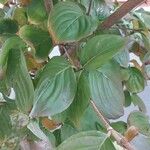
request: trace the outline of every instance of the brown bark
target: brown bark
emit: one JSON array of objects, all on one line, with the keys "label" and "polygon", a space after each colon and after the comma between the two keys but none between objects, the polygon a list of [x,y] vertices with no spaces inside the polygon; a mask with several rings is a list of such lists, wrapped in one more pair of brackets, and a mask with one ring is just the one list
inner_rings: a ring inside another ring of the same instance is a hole
[{"label": "brown bark", "polygon": [[107,29],[114,25],[118,21],[122,18],[133,9],[139,5],[145,2],[147,0],[129,0],[126,2],[121,6],[111,15],[101,24],[100,24],[99,28],[103,29]]},{"label": "brown bark", "polygon": [[128,140],[123,136],[111,127],[109,123],[108,123],[106,119],[103,115],[101,111],[100,111],[96,105],[93,100],[90,101],[92,108],[93,106],[94,111],[95,111],[102,122],[110,135],[116,140],[119,145],[128,150],[135,150],[134,146],[132,145],[130,144],[132,143],[128,142]]},{"label": "brown bark", "polygon": [[50,14],[48,13],[52,10],[53,6],[53,0],[44,0],[45,7],[48,14]]}]

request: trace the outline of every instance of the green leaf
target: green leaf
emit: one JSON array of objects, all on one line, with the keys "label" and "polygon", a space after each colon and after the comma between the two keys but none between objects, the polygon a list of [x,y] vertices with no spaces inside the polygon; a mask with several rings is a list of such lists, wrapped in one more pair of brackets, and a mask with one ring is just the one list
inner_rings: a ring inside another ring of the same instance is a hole
[{"label": "green leaf", "polygon": [[9,1],[7,0],[0,0],[0,3],[3,4],[7,3]]},{"label": "green leaf", "polygon": [[120,65],[121,66],[127,68],[129,65],[130,58],[129,57],[129,53],[128,49],[125,49],[121,50],[117,55],[116,54],[114,58]]},{"label": "green leaf", "polygon": [[145,136],[141,134],[140,134],[134,138],[131,143],[135,146],[136,150],[149,150],[150,148],[150,137]]},{"label": "green leaf", "polygon": [[77,129],[73,128],[72,126],[68,124],[64,124],[61,129],[61,141],[64,141],[65,140],[71,136],[77,133],[78,133]]},{"label": "green leaf", "polygon": [[35,26],[31,25],[26,25],[22,27],[19,32],[20,37],[28,43],[30,47],[34,49],[36,57],[43,59],[45,59],[49,56],[48,55],[52,48],[52,41],[50,37],[48,32],[41,29]]},{"label": "green leaf", "polygon": [[0,21],[0,34],[7,33],[16,33],[18,30],[18,24],[15,20],[7,19],[3,19],[1,20]]},{"label": "green leaf", "polygon": [[79,126],[80,122],[81,119],[85,111],[88,106],[90,98],[90,92],[88,82],[88,74],[87,76],[86,72],[81,72],[78,82],[77,86],[77,90],[75,98],[73,102],[69,108],[68,113],[68,118],[73,122],[75,126]]},{"label": "green leaf", "polygon": [[89,74],[89,80],[91,95],[92,99],[103,113],[107,118],[114,119],[118,118],[123,115],[124,110],[123,112],[124,96],[123,89],[120,75],[119,68],[118,64],[115,64],[115,62],[111,63],[109,63],[98,69],[94,71],[90,71]]},{"label": "green leaf", "polygon": [[10,135],[12,131],[11,128],[12,130],[12,126],[11,122],[10,117],[6,109],[3,108],[3,106],[0,106],[0,139],[4,139],[9,136],[10,136]]},{"label": "green leaf", "polygon": [[2,46],[8,38],[14,37],[18,37],[16,36],[18,35],[9,33],[5,33],[1,35],[0,38],[0,47],[2,47]]},{"label": "green leaf", "polygon": [[143,64],[144,68],[144,72],[146,76],[146,77],[150,78],[150,63],[149,65],[150,57],[150,52],[149,52],[147,53],[146,53],[144,57],[143,62],[144,66]]},{"label": "green leaf", "polygon": [[146,27],[150,29],[150,13],[145,11],[146,12],[141,13],[141,18]]},{"label": "green leaf", "polygon": [[127,123],[126,123],[122,121],[117,121],[119,122],[115,122],[111,123],[111,127],[115,130],[122,134],[122,135],[126,132],[127,128]]},{"label": "green leaf", "polygon": [[[54,140],[54,139],[53,135],[49,133],[49,134],[46,135],[41,129],[39,125],[39,122],[36,120],[30,120],[29,124],[27,126],[28,129],[37,137],[41,140],[44,141],[44,145],[45,149],[54,149],[54,146],[53,148],[52,144],[50,140]],[[30,139],[33,140],[33,139],[34,138]]]},{"label": "green leaf", "polygon": [[93,69],[98,68],[104,64],[110,59],[120,50],[124,47],[125,41],[125,39],[117,35],[110,34],[112,35],[104,34],[106,35],[102,35],[96,36],[89,40],[82,50],[79,56],[80,57],[81,63],[84,67],[84,68],[89,69]]},{"label": "green leaf", "polygon": [[144,70],[148,78],[150,78],[150,65],[145,65],[144,68]]},{"label": "green leaf", "polygon": [[134,126],[138,128],[140,132],[141,133],[145,135],[150,136],[150,128],[149,117],[147,116],[143,113],[139,111],[134,111],[136,112],[133,112],[129,115],[128,120],[128,125],[130,126]]},{"label": "green leaf", "polygon": [[73,101],[76,91],[76,80],[74,72],[70,64],[62,57],[53,57],[45,67],[41,73],[38,82],[35,92],[35,102],[32,110],[30,114],[31,117],[42,116],[52,116],[56,114],[60,113],[67,109]]},{"label": "green leaf", "polygon": [[44,6],[44,2],[45,1],[41,0],[36,1],[38,0],[32,0],[31,2],[27,7],[27,13],[28,19],[31,24],[40,24],[47,21],[48,17],[48,15],[46,11],[45,4]]},{"label": "green leaf", "polygon": [[12,17],[13,19],[17,21],[20,26],[22,26],[26,24],[27,24],[28,20],[27,18],[26,9],[24,8],[19,8],[17,7],[14,11]]},{"label": "green leaf", "polygon": [[124,92],[125,98],[125,102],[124,106],[127,107],[131,105],[131,100],[132,102],[131,96],[129,91],[125,90]]},{"label": "green leaf", "polygon": [[130,77],[129,78],[125,83],[126,86],[128,90],[132,93],[138,93],[144,90],[145,84],[144,78],[142,74],[137,68],[132,67],[130,68],[129,69]]},{"label": "green leaf", "polygon": [[9,82],[12,88],[14,89],[16,98],[15,100],[16,104],[20,111],[24,112],[24,113],[28,114],[32,107],[34,98],[34,88],[30,77],[27,69],[25,59],[22,51],[17,49],[11,49],[9,53],[8,61],[7,76]]},{"label": "green leaf", "polygon": [[[108,137],[108,140],[107,138],[105,142],[100,149],[101,150],[116,150],[116,147],[115,149],[114,145],[110,139]],[[96,148],[95,150],[97,150]]]},{"label": "green leaf", "polygon": [[4,10],[0,8],[0,19],[3,19],[5,15],[5,14]]},{"label": "green leaf", "polygon": [[8,111],[9,114],[13,113],[11,112],[17,109],[15,101],[11,99],[5,95],[3,93],[3,97],[5,101],[3,105],[4,109]]},{"label": "green leaf", "polygon": [[[110,9],[107,4],[106,4],[104,0],[94,0],[92,3],[90,14],[92,17],[100,21],[104,20],[104,19],[110,15]],[[81,4],[85,6],[86,8],[87,13],[88,11],[88,10],[90,2],[89,0],[80,0]]]},{"label": "green leaf", "polygon": [[76,3],[70,2],[58,2],[60,3],[56,4],[50,14],[48,23],[48,27],[50,34],[51,32],[52,37],[55,42],[56,43],[71,42],[79,40],[89,35],[95,30],[97,26],[97,22],[91,18],[92,17],[86,15],[83,11]]},{"label": "green leaf", "polygon": [[130,76],[130,72],[128,68],[122,68],[121,66],[120,71],[121,71],[120,74],[121,72],[121,77],[122,81],[127,81],[128,80]]},{"label": "green leaf", "polygon": [[103,125],[100,120],[96,113],[93,109],[91,105],[89,105],[89,106],[86,110],[83,116],[82,116],[80,125],[79,130],[82,131],[97,130],[103,131],[104,128]]},{"label": "green leaf", "polygon": [[49,141],[48,138],[40,128],[39,123],[35,120],[31,120],[29,124],[27,126],[28,129],[35,135],[40,139],[44,141]]},{"label": "green leaf", "polygon": [[[10,93],[9,92],[8,93],[9,89],[8,85],[6,81],[6,79],[2,79],[1,81],[0,79],[0,93],[6,94]],[[2,78],[3,78],[3,77],[2,76]]]},{"label": "green leaf", "polygon": [[107,135],[101,132],[97,131],[88,131],[86,132],[82,132],[74,135],[69,138],[65,141],[59,146],[58,145],[57,150],[76,150],[78,149],[83,150],[87,149],[85,150],[96,150],[101,149],[101,148],[108,137],[107,136]]},{"label": "green leaf", "polygon": [[7,63],[9,51],[12,49],[17,49],[15,48],[22,50],[24,50],[26,47],[25,43],[18,37],[16,36],[12,37],[11,37],[6,40],[2,47],[2,48],[1,52],[2,51],[0,54],[0,69],[4,69],[4,71],[7,67]]},{"label": "green leaf", "polygon": [[141,112],[146,113],[146,107],[143,101],[138,95],[134,94],[132,94],[131,97],[131,99],[134,105],[137,106],[138,106],[138,107]]}]

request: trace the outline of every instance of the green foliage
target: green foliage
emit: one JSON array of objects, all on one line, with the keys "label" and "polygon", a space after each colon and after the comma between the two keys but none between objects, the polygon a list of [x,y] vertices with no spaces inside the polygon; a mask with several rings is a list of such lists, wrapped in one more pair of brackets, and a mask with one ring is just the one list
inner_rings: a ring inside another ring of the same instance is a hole
[{"label": "green foliage", "polygon": [[[110,138],[108,130],[112,129],[105,126],[107,121],[114,130],[123,135],[130,134],[133,136],[129,129],[134,126],[139,129],[139,135],[133,138],[131,142],[138,150],[144,149],[148,150],[150,146],[150,127],[149,118],[146,114],[146,106],[138,94],[144,90],[147,81],[150,77],[150,23],[149,19],[150,13],[142,9],[133,11],[117,22],[114,26],[107,29],[101,29],[101,23],[119,6],[115,3],[113,5],[104,0],[24,0],[19,0],[11,2],[7,0],[0,0],[0,4],[5,5],[0,10],[0,149],[4,150],[8,149],[21,149],[22,143],[36,150],[35,146],[39,141],[44,143],[45,147],[36,149],[75,150],[115,150],[117,149],[111,139],[116,142],[116,138]],[[120,121],[120,117],[124,115],[124,107],[128,107],[132,104],[139,107],[139,111],[132,112],[128,117],[127,122]],[[142,63],[130,57],[131,52],[138,56]],[[56,54],[56,49],[60,51],[60,56],[52,56]]]},{"label": "green foliage", "polygon": [[102,35],[96,36],[89,40],[81,51],[80,56],[81,63],[85,69],[96,69],[103,65],[105,63],[115,55],[118,51],[122,49],[124,45],[125,39],[120,36],[114,35],[109,35],[105,34],[107,35]]},{"label": "green foliage", "polygon": [[71,121],[77,126],[79,126],[80,122],[80,118],[81,119],[85,111],[88,106],[90,98],[90,91],[88,85],[88,81],[87,77],[86,72],[82,72],[81,71],[80,76],[78,80],[77,89],[76,95],[73,102],[70,107],[68,111],[68,116]]},{"label": "green foliage", "polygon": [[39,59],[43,59],[47,58],[50,51],[51,51],[52,45],[52,41],[50,37],[48,32],[41,29],[35,26],[31,25],[26,25],[21,28],[20,27],[19,33],[20,37],[28,43],[31,48],[33,48],[35,52],[35,56]]},{"label": "green foliage", "polygon": [[120,78],[120,75],[118,65],[114,63],[116,62],[113,62],[109,63],[96,70],[92,71],[89,72],[89,80],[91,95],[92,99],[94,100],[98,107],[103,113],[107,118],[115,119],[118,118],[123,115],[124,94],[123,92],[122,85]]},{"label": "green foliage", "polygon": [[10,128],[12,127],[10,117],[8,113],[7,109],[4,108],[6,107],[0,106],[0,121],[1,119],[0,124],[0,139],[4,139],[11,134],[12,130],[11,132],[12,129]]},{"label": "green foliage", "polygon": [[17,49],[11,49],[11,51],[9,53],[8,62],[8,66],[6,74],[7,74],[8,81],[10,82],[10,86],[13,87],[16,94],[16,101],[15,99],[18,109],[20,109],[20,111],[28,114],[32,107],[34,98],[34,91],[33,84],[29,75],[26,65],[25,59],[22,51],[21,51]]},{"label": "green foliage", "polygon": [[91,18],[92,17],[86,15],[84,11],[77,4],[70,2],[60,2],[54,6],[54,8],[50,14],[48,24],[49,22],[48,28],[50,33],[51,33],[53,40],[54,38],[55,43],[69,42],[73,42],[81,39],[87,36],[93,32],[96,28],[97,26],[97,22]]},{"label": "green foliage", "polygon": [[2,4],[4,4],[9,1],[7,0],[0,0],[1,5]]},{"label": "green foliage", "polygon": [[94,150],[98,149],[102,149],[103,150],[103,148],[102,148],[105,143],[105,142],[107,139],[107,135],[98,131],[89,131],[87,132],[82,132],[74,135],[69,138],[65,141],[59,146],[58,146],[57,150],[71,150],[69,149],[76,150],[81,148],[84,149],[90,149],[88,150],[96,149]]},{"label": "green foliage", "polygon": [[9,33],[16,33],[18,30],[18,25],[16,21],[15,20],[7,19],[4,19],[0,20],[0,34]]},{"label": "green foliage", "polygon": [[17,21],[20,26],[22,26],[28,23],[27,14],[26,13],[26,9],[24,8],[19,8],[17,7],[14,11],[12,17],[13,19]]},{"label": "green foliage", "polygon": [[137,127],[138,127],[138,128],[140,132],[141,133],[145,135],[150,136],[150,128],[149,117],[144,114],[144,113],[136,111],[137,112],[133,112],[129,115],[128,119],[128,123],[131,127],[133,125]]},{"label": "green foliage", "polygon": [[32,0],[27,7],[27,15],[30,23],[33,24],[41,24],[47,20],[48,15],[45,8],[44,3],[44,2],[45,1],[41,0],[36,1],[38,0]]},{"label": "green foliage", "polygon": [[145,84],[144,86],[145,83],[144,78],[142,74],[137,68],[131,67],[129,70],[130,77],[129,78],[126,82],[126,86],[128,90],[132,93],[138,93],[144,90]]},{"label": "green foliage", "polygon": [[[71,66],[63,57],[56,57],[52,59],[51,59],[47,65],[45,67],[39,76],[38,82],[35,91],[35,101],[34,105],[30,114],[31,117],[48,116],[52,116],[56,114],[60,113],[69,107],[73,100],[75,96],[76,88],[76,82],[75,75]],[[59,86],[56,85],[59,83]]]}]

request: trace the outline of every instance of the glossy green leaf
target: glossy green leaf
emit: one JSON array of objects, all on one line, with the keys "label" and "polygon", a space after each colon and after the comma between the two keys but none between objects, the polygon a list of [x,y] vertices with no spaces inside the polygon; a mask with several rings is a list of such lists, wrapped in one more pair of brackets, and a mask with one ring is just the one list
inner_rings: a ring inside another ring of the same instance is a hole
[{"label": "glossy green leaf", "polygon": [[18,109],[17,108],[16,105],[15,100],[11,99],[5,95],[3,93],[3,97],[5,101],[3,106],[5,110],[7,110],[9,114],[13,113],[11,112]]},{"label": "glossy green leaf", "polygon": [[125,84],[128,90],[132,93],[138,93],[144,90],[145,84],[144,78],[142,74],[137,68],[132,67],[130,68],[129,69],[130,77],[129,78],[126,82]]},{"label": "glossy green leaf", "polygon": [[[104,20],[104,19],[110,15],[110,9],[107,4],[106,4],[104,0],[96,0],[92,1],[92,4],[90,14],[93,18],[98,19],[100,21]],[[86,8],[87,13],[88,11],[88,10],[90,2],[89,0],[80,0],[81,4],[85,6]]]},{"label": "glossy green leaf", "polygon": [[126,132],[127,128],[127,123],[126,123],[122,121],[117,121],[119,122],[115,122],[111,123],[111,127],[115,130],[122,134],[122,135]]},{"label": "glossy green leaf", "polygon": [[15,101],[17,106],[19,110],[27,114],[29,113],[32,107],[34,98],[34,88],[29,74],[27,69],[25,59],[22,51],[17,49],[11,49],[9,53],[8,62],[7,72],[7,77],[12,88],[14,89],[15,93]]},{"label": "glossy green leaf", "polygon": [[2,47],[2,48],[1,52],[2,51],[0,54],[0,69],[4,69],[4,71],[7,67],[7,62],[9,51],[12,49],[17,49],[15,48],[22,50],[24,50],[26,47],[25,43],[18,37],[16,36],[12,37],[11,37],[6,40]]},{"label": "glossy green leaf", "polygon": [[81,119],[81,122],[79,128],[80,131],[84,131],[95,130],[103,131],[104,128],[102,123],[96,113],[93,109],[91,105],[89,105],[89,106],[86,110],[84,114]]},{"label": "glossy green leaf", "polygon": [[146,50],[149,51],[150,49],[150,33],[148,32],[144,32],[146,33],[141,34],[142,38],[142,41]]},{"label": "glossy green leaf", "polygon": [[121,76],[122,81],[127,81],[128,80],[130,76],[130,72],[128,68],[122,68],[121,66],[120,70]]},{"label": "glossy green leaf", "polygon": [[6,109],[3,109],[3,106],[0,106],[0,139],[4,139],[3,140],[7,137],[10,136],[10,135],[12,131],[11,128],[12,130],[12,126],[10,117]]},{"label": "glossy green leaf", "polygon": [[108,140],[107,138],[105,142],[100,149],[101,150],[116,150],[116,149],[114,145],[110,139],[108,137]]},{"label": "glossy green leaf", "polygon": [[0,38],[0,47],[2,47],[2,46],[8,38],[14,37],[18,37],[16,36],[18,35],[9,33],[5,33],[1,35]]},{"label": "glossy green leaf", "polygon": [[48,138],[40,128],[38,121],[35,120],[31,120],[27,126],[28,129],[35,135],[40,139],[46,141],[48,141]]},{"label": "glossy green leaf", "polygon": [[49,32],[50,32],[55,43],[70,42],[76,41],[81,39],[87,36],[93,32],[96,28],[97,27],[97,23],[91,17],[86,15],[83,11],[76,3],[70,2],[58,2],[60,3],[56,4],[51,12],[49,17],[48,26]]},{"label": "glossy green leaf", "polygon": [[145,136],[141,134],[140,134],[134,138],[131,143],[135,146],[136,150],[149,150],[150,148],[150,137]]},{"label": "glossy green leaf", "polygon": [[114,58],[120,65],[121,66],[127,68],[129,64],[130,58],[129,57],[129,53],[128,49],[125,49],[121,50],[117,55],[116,54]]},{"label": "glossy green leaf", "polygon": [[89,74],[89,80],[91,95],[92,99],[96,104],[98,108],[102,111],[105,116],[105,117],[109,118],[114,119],[118,118],[123,115],[124,110],[123,112],[124,96],[123,89],[120,75],[119,71],[119,67],[117,64],[113,63],[109,63],[98,69],[94,71],[90,71]]},{"label": "glossy green leaf", "polygon": [[147,116],[143,113],[139,111],[134,111],[136,112],[133,112],[129,115],[128,120],[128,125],[130,126],[134,126],[138,128],[140,132],[141,133],[145,135],[150,136],[150,128],[149,117]]},{"label": "glossy green leaf", "polygon": [[69,138],[65,141],[59,146],[58,145],[57,150],[76,150],[78,149],[83,150],[87,149],[88,150],[96,150],[101,149],[101,148],[106,140],[107,139],[107,135],[101,132],[97,131],[88,131],[86,132],[82,132],[74,135]]},{"label": "glossy green leaf", "polygon": [[41,0],[36,1],[38,0],[32,0],[31,2],[27,7],[27,13],[28,19],[31,24],[40,24],[46,21],[48,17],[48,15],[46,11],[45,4],[44,6],[44,2],[45,1]]},{"label": "glossy green leaf", "polygon": [[20,37],[27,42],[30,46],[31,47],[35,50],[35,53],[36,57],[43,59],[47,58],[50,51],[51,51],[52,47],[52,41],[50,37],[48,32],[41,29],[35,26],[31,25],[26,25],[22,27],[19,32]]},{"label": "glossy green leaf", "polygon": [[132,99],[129,91],[125,90],[124,92],[125,98],[125,102],[124,106],[127,107],[131,105]]},{"label": "glossy green leaf", "polygon": [[81,61],[81,64],[85,67],[83,68],[89,69],[93,69],[98,68],[104,64],[110,59],[120,50],[124,47],[125,41],[125,39],[117,35],[112,35],[104,34],[106,35],[102,35],[96,36],[89,40],[82,50],[79,56]]},{"label": "glossy green leaf", "polygon": [[88,74],[85,73],[87,72],[82,72],[79,78],[77,86],[77,90],[75,98],[73,102],[69,108],[68,112],[68,116],[70,120],[74,123],[75,126],[79,126],[80,122],[81,119],[85,111],[88,106],[90,98],[90,92],[88,82]]},{"label": "glossy green leaf", "polygon": [[141,13],[141,18],[146,27],[150,29],[150,13],[145,11],[146,12]]},{"label": "glossy green leaf", "polygon": [[73,128],[72,126],[68,124],[64,124],[61,129],[61,141],[64,141],[71,136],[78,133],[77,129]]},{"label": "glossy green leaf", "polygon": [[20,26],[22,26],[26,24],[27,24],[28,20],[26,12],[26,9],[24,8],[19,8],[17,7],[14,11],[12,17],[13,19],[17,21]]},{"label": "glossy green leaf", "polygon": [[62,57],[53,57],[45,67],[41,73],[38,82],[35,92],[35,102],[32,110],[30,114],[31,117],[42,116],[52,116],[54,115],[62,112],[69,107],[73,100],[75,96],[76,90],[76,80],[74,72],[70,64]]},{"label": "glossy green leaf", "polygon": [[7,19],[4,19],[0,20],[0,34],[7,33],[16,33],[18,30],[18,25],[16,21],[15,20]]},{"label": "glossy green leaf", "polygon": [[134,105],[137,106],[138,106],[139,110],[142,112],[146,113],[146,107],[143,101],[138,95],[134,94],[132,94],[131,97],[131,99]]}]

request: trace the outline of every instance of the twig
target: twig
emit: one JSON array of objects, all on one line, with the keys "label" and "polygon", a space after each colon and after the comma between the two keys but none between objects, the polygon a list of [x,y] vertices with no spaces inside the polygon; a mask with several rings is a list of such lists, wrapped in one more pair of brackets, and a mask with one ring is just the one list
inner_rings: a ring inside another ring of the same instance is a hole
[{"label": "twig", "polygon": [[89,15],[91,10],[93,0],[90,0],[88,10],[87,15]]},{"label": "twig", "polygon": [[78,69],[76,66],[76,65],[70,56],[66,48],[64,47],[66,46],[62,46],[66,55],[70,62],[75,68],[77,71]]},{"label": "twig", "polygon": [[101,24],[100,24],[99,28],[102,29],[107,29],[114,25],[115,23],[123,17],[134,8],[138,6],[140,4],[145,2],[145,0],[129,0],[126,2],[121,6],[111,15]]},{"label": "twig", "polygon": [[47,12],[49,14],[53,7],[53,0],[44,0],[44,4]]},{"label": "twig", "polygon": [[95,102],[91,100],[90,102],[94,110],[97,114],[100,119],[103,123],[107,130],[109,134],[111,134],[112,137],[116,140],[119,145],[127,149],[128,150],[135,150],[135,148],[129,143],[127,139],[111,127],[109,123],[107,122],[105,118],[97,107],[95,103],[93,103]]},{"label": "twig", "polygon": [[[129,0],[119,8],[117,8],[119,9],[115,12],[109,17],[101,24],[100,24],[98,28],[101,29],[108,29],[112,26],[119,20],[123,17],[134,8],[140,4],[141,3],[145,2],[145,0]],[[72,50],[71,49],[70,54],[74,53],[74,50]]]}]

